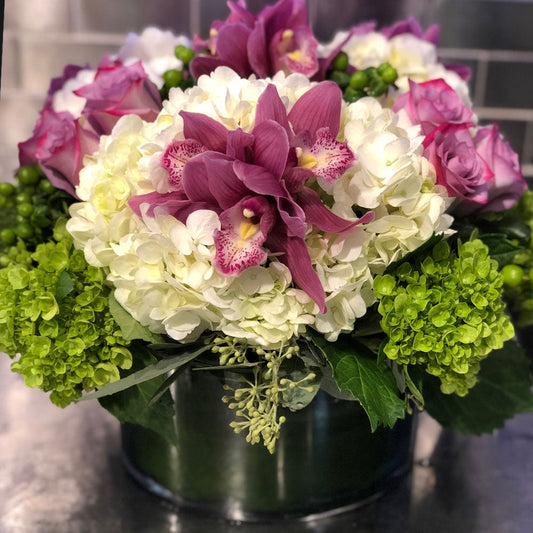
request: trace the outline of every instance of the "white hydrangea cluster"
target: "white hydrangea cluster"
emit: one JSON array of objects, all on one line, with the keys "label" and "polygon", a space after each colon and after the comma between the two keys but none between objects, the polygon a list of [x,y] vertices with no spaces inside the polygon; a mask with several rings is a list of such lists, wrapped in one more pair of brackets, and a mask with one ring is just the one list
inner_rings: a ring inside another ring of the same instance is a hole
[{"label": "white hydrangea cluster", "polygon": [[339,140],[347,140],[357,159],[356,164],[332,186],[317,182],[327,203],[336,214],[355,219],[354,207],[376,211],[376,218],[367,228],[342,237],[324,234],[310,227],[306,239],[313,263],[326,293],[327,314],[320,314],[317,306],[304,291],[294,287],[289,269],[273,257],[264,265],[249,268],[237,277],[226,277],[212,267],[215,252],[213,233],[221,224],[213,211],[196,211],[188,217],[185,224],[156,210],[154,216],[136,217],[127,204],[131,196],[154,191],[165,192],[165,176],[158,159],[170,141],[183,138],[183,122],[178,113],[182,110],[204,113],[229,128],[253,129],[257,100],[268,83],[274,83],[288,110],[313,85],[302,75],[278,75],[272,80],[241,79],[228,68],[219,68],[210,76],[201,77],[197,86],[184,92],[175,88],[156,121],[149,124],[134,116],[122,117],[110,136],[102,139],[100,149],[87,163],[81,174],[77,192],[82,201],[72,207],[68,229],[90,264],[105,268],[118,300],[141,324],[183,342],[193,341],[205,330],[217,331],[265,347],[274,348],[302,334],[308,325],[321,332],[330,340],[335,340],[340,333],[352,331],[355,322],[375,300],[372,290],[372,276],[390,261],[415,248],[433,233],[446,229],[451,221],[443,215],[446,205],[445,193],[436,187],[433,169],[421,155],[421,141],[415,133],[399,128],[395,114],[370,97],[343,107]]},{"label": "white hydrangea cluster", "polygon": [[166,71],[171,69],[182,70],[183,66],[182,61],[177,58],[174,52],[176,46],[182,45],[190,48],[191,42],[188,37],[181,35],[176,35],[168,30],[164,30],[154,27],[146,27],[140,35],[132,32],[127,35],[125,43],[120,49],[117,55],[118,59],[122,60],[124,64],[128,65],[136,61],[141,60],[145,71],[151,81],[160,88],[164,85],[163,75]]},{"label": "white hydrangea cluster", "polygon": [[[400,34],[389,39],[379,32],[374,31],[361,35],[352,35],[343,46],[342,50],[348,55],[349,64],[360,70],[370,67],[377,67],[384,62],[388,62],[397,70],[398,78],[395,83],[402,93],[409,90],[409,79],[419,83],[441,78],[457,92],[467,106],[472,107],[467,83],[455,72],[446,68],[438,59],[437,50],[435,45],[408,33]],[[323,47],[321,55],[325,56],[347,37],[347,32],[339,32],[329,44]]]},{"label": "white hydrangea cluster", "polygon": [[344,114],[344,138],[357,157],[355,164],[328,189],[334,198],[332,209],[338,216],[349,217],[355,205],[374,212],[376,218],[364,228],[369,237],[363,249],[372,273],[382,273],[386,266],[418,247],[435,233],[447,232],[452,222],[452,217],[444,213],[451,202],[444,188],[436,184],[435,168],[422,156],[423,148],[418,126],[406,130],[400,126],[400,117],[390,109],[382,107],[377,99],[366,97],[347,107]]}]

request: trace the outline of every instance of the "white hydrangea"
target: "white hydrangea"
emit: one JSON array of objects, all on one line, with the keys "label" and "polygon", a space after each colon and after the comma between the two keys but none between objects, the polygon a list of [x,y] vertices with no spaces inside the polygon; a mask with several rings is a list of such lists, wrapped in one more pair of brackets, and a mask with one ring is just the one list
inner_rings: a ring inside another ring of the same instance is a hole
[{"label": "white hydrangea", "polygon": [[383,108],[375,98],[366,97],[347,107],[344,114],[344,139],[357,157],[355,164],[328,189],[335,199],[331,209],[340,216],[349,217],[353,212],[353,205],[374,211],[375,219],[365,227],[369,238],[365,245],[365,255],[373,273],[380,273],[392,262],[418,247],[433,234],[447,231],[453,219],[445,213],[450,201],[443,187],[436,185],[435,169],[423,156],[422,136],[418,135],[419,128],[402,129],[399,118],[391,109]]},{"label": "white hydrangea", "polygon": [[174,89],[157,119],[151,124],[131,116],[121,118],[110,136],[102,138],[100,150],[88,160],[80,175],[80,184],[77,190],[82,202],[72,207],[68,229],[90,263],[105,268],[118,300],[138,321],[155,332],[164,332],[174,339],[185,342],[194,340],[205,331],[216,331],[266,347],[274,348],[302,334],[309,325],[333,341],[340,333],[353,331],[355,322],[375,300],[372,290],[373,274],[401,255],[415,248],[434,232],[446,229],[451,221],[443,214],[447,203],[444,192],[435,186],[434,170],[421,155],[421,141],[415,128],[406,130],[397,125],[397,115],[370,98],[343,107],[339,140],[346,140],[358,159],[355,165],[332,185],[317,183],[333,212],[350,219],[355,219],[354,209],[375,210],[376,218],[368,227],[342,237],[324,234],[310,227],[306,239],[313,265],[325,290],[327,313],[321,315],[315,302],[302,290],[294,286],[289,269],[272,256],[266,264],[249,268],[236,277],[224,276],[213,267],[215,252],[213,233],[220,225],[217,214],[211,211],[194,211],[184,223],[155,209],[154,216],[135,216],[128,204],[129,197],[158,190],[163,193],[166,175],[159,162],[165,148],[173,139],[183,139],[183,122],[178,113],[182,110],[204,113],[231,129],[240,128],[247,132],[253,128],[257,102],[268,83],[274,83],[288,110],[313,84],[301,75],[278,75],[271,80],[243,79],[227,68],[219,68],[210,76],[201,76],[197,87],[183,91]]},{"label": "white hydrangea", "polygon": [[128,33],[125,43],[120,49],[117,55],[118,59],[122,60],[124,64],[128,65],[136,61],[141,60],[146,73],[151,81],[160,88],[163,86],[163,73],[171,69],[182,70],[183,66],[182,61],[177,58],[174,52],[176,45],[182,45],[188,47],[191,45],[190,39],[185,36],[176,36],[171,31],[167,31],[154,27],[146,27],[140,35],[135,33]]},{"label": "white hydrangea", "polygon": [[[382,34],[378,32],[370,32],[363,35],[352,35],[341,49],[348,55],[349,63],[359,69],[364,69],[370,67],[378,67],[381,63],[388,62],[398,71],[398,78],[396,84],[402,93],[409,90],[409,79],[419,83],[434,79],[441,78],[457,92],[467,106],[472,107],[467,84],[456,72],[447,69],[438,59],[437,50],[435,45],[408,33],[401,34],[388,39]],[[347,32],[342,32],[335,36],[331,44],[325,46],[321,54],[326,56],[328,51],[333,50],[332,44],[339,44],[347,36]]]},{"label": "white hydrangea", "polygon": [[84,86],[92,83],[95,77],[96,71],[89,69],[81,69],[74,78],[69,79],[63,84],[62,88],[58,90],[53,94],[52,101],[52,108],[57,113],[67,111],[71,113],[75,119],[79,118],[86,103],[86,99],[73,93]]}]

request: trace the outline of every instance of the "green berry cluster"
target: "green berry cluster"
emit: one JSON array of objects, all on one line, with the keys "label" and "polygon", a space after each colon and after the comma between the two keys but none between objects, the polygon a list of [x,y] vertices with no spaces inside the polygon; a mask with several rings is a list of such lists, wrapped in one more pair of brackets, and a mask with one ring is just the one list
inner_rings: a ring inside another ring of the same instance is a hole
[{"label": "green berry cluster", "polygon": [[457,254],[451,251],[450,246],[444,241],[439,242],[421,262],[400,264],[394,273],[375,277],[374,291],[379,301],[378,310],[382,317],[381,325],[388,338],[383,348],[385,355],[403,365],[422,365],[428,373],[440,377],[442,392],[463,396],[476,384],[480,361],[486,357],[491,350],[501,348],[504,342],[514,335],[513,327],[505,312],[502,296],[503,280],[496,261],[490,258],[487,246],[481,240],[476,239],[463,243],[459,242]]},{"label": "green berry cluster", "polygon": [[163,75],[164,86],[159,90],[162,100],[168,99],[169,92],[171,88],[178,87],[184,90],[187,88],[191,87],[195,84],[195,80],[189,70],[189,65],[194,56],[194,52],[193,50],[182,45],[177,45],[175,48],[175,56],[183,63],[183,70],[171,69],[166,71]]},{"label": "green berry cluster", "polygon": [[350,73],[350,69],[348,57],[345,52],[340,52],[333,60],[327,77],[339,85],[343,92],[344,100],[350,103],[354,102],[365,96],[378,97],[384,95],[388,92],[389,86],[393,86],[398,77],[396,69],[388,63],[383,63],[377,67],[371,67]]},{"label": "green berry cluster", "polygon": [[522,239],[520,244],[524,247],[524,251],[518,254],[513,257],[513,262],[504,266],[501,272],[503,277],[505,293],[505,297],[507,301],[515,323],[520,327],[525,327],[533,325],[533,191],[525,191],[520,200],[513,208],[517,213],[520,218],[531,230],[531,235],[530,239]]},{"label": "green berry cluster", "polygon": [[15,184],[0,182],[0,266],[6,266],[17,252],[13,249],[21,239],[28,248],[33,248],[38,244],[47,240],[51,237],[55,220],[68,214],[68,206],[74,199],[65,192],[56,189],[38,167],[21,166],[17,173]]},{"label": "green berry cluster", "polygon": [[[107,298],[109,289],[105,286],[102,271],[87,264],[82,251],[73,249],[71,240],[64,237],[60,243],[54,240],[38,245],[33,253],[27,252],[23,263],[13,262],[0,270],[0,350],[19,358],[12,363],[12,370],[23,375],[27,386],[41,389],[47,392],[51,391],[50,399],[56,405],[64,407],[81,396],[83,390],[89,391],[121,378],[118,370],[131,368],[132,357],[120,330],[110,313]],[[20,241],[21,255],[24,244]]]}]

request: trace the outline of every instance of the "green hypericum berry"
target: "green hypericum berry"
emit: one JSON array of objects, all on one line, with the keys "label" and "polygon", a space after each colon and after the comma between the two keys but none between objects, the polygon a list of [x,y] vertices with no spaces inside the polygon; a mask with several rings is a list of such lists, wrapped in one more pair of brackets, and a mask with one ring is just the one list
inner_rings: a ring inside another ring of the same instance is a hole
[{"label": "green hypericum berry", "polygon": [[517,265],[510,264],[503,267],[501,271],[502,275],[504,284],[509,287],[518,287],[521,283],[524,277],[524,272],[522,268]]},{"label": "green hypericum berry", "polygon": [[371,96],[375,97],[383,95],[387,90],[387,84],[385,83],[381,80],[371,80],[369,87],[368,94]]},{"label": "green hypericum berry", "polygon": [[26,192],[22,192],[17,194],[15,198],[17,204],[32,203],[32,198],[30,194]]},{"label": "green hypericum berry", "polygon": [[183,65],[188,65],[189,62],[193,59],[194,55],[195,55],[193,50],[183,45],[177,45],[175,48],[174,53],[175,51],[175,56],[185,64]]},{"label": "green hypericum berry", "polygon": [[21,222],[16,225],[15,230],[16,234],[23,240],[31,238],[34,234],[34,230],[31,224],[27,222]]},{"label": "green hypericum berry", "polygon": [[0,239],[6,244],[11,245],[15,243],[17,238],[16,235],[15,231],[12,229],[3,229],[0,233]]},{"label": "green hypericum berry", "polygon": [[368,77],[369,81],[376,79],[381,79],[381,77],[376,67],[368,67],[363,71],[366,75]]},{"label": "green hypericum berry", "polygon": [[177,87],[181,83],[183,79],[183,75],[181,71],[176,70],[172,69],[167,71],[163,74],[163,78],[165,83],[168,87]]},{"label": "green hypericum berry", "polygon": [[14,185],[10,183],[0,183],[0,195],[6,197],[11,196],[15,193],[15,189],[16,190]]},{"label": "green hypericum berry", "polygon": [[331,72],[331,80],[335,82],[342,89],[346,88],[349,84],[350,80],[350,75],[345,72],[337,71],[338,70]]},{"label": "green hypericum berry", "polygon": [[31,203],[21,203],[17,205],[17,212],[22,216],[25,218],[29,218],[35,209]]},{"label": "green hypericum berry", "polygon": [[391,66],[389,65],[381,71],[380,72],[381,76],[383,80],[386,84],[391,84],[395,82],[397,80],[398,76],[397,71]]},{"label": "green hypericum berry", "polygon": [[44,193],[48,194],[52,194],[56,189],[48,179],[42,179],[39,183],[39,187]]},{"label": "green hypericum berry", "polygon": [[367,86],[368,82],[368,78],[364,71],[357,71],[351,75],[350,79],[349,86],[354,89],[363,89]]},{"label": "green hypericum berry", "polygon": [[345,90],[343,96],[344,100],[349,103],[352,103],[357,101],[361,98],[365,96],[366,96],[365,92],[361,90],[353,89],[352,87],[348,86]]},{"label": "green hypericum berry", "polygon": [[349,62],[348,57],[346,53],[341,51],[336,55],[331,64],[332,68],[337,71],[344,71],[348,68]]},{"label": "green hypericum berry", "polygon": [[35,168],[26,166],[21,166],[17,174],[17,178],[22,185],[33,185],[39,182],[39,174]]}]

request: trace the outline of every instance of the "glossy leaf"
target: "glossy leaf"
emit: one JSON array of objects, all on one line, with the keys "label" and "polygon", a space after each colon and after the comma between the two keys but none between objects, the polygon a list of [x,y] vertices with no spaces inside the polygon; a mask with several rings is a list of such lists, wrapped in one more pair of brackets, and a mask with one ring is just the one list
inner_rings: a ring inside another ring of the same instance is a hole
[{"label": "glossy leaf", "polygon": [[349,336],[340,337],[336,342],[331,343],[327,341],[319,334],[311,333],[310,337],[312,341],[323,353],[333,371],[333,377],[340,391],[348,390],[361,404],[369,418],[372,431],[375,431],[379,423],[393,428],[397,419],[405,417],[405,403],[399,396],[399,392],[393,375],[389,367],[385,364],[379,364],[374,354],[369,353],[368,349]]},{"label": "glossy leaf", "polygon": [[503,426],[505,421],[518,413],[533,411],[533,396],[529,371],[530,361],[516,342],[508,341],[501,350],[493,351],[482,363],[477,383],[466,396],[446,395],[441,392],[438,380],[428,375],[424,376],[423,391],[427,412],[444,426],[461,432],[479,434],[486,433]]}]

